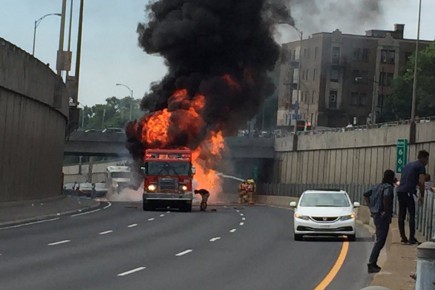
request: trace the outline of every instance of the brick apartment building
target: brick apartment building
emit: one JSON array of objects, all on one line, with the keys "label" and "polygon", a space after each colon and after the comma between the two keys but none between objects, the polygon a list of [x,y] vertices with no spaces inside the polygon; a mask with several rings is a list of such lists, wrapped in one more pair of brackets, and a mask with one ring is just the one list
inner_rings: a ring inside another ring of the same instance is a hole
[{"label": "brick apartment building", "polygon": [[[392,79],[398,76],[402,67],[406,64],[408,58],[415,50],[415,40],[403,39],[404,24],[396,24],[393,31],[379,30],[368,30],[365,35],[344,34],[338,30],[331,33],[322,32],[314,34],[307,39],[288,43],[282,46],[282,56],[279,69],[277,127],[288,128],[295,125],[295,119],[309,121],[315,127],[343,127],[350,123],[354,125],[364,125],[371,121],[380,122],[382,118],[382,109],[384,96],[390,94]],[[424,49],[431,41],[420,41],[419,48]]]}]

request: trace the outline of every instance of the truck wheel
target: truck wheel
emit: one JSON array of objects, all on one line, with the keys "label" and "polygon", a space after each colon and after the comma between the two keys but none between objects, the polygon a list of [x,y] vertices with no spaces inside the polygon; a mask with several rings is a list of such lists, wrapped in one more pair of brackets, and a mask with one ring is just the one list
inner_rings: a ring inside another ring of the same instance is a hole
[{"label": "truck wheel", "polygon": [[154,210],[153,206],[149,203],[145,203],[144,201],[143,206],[143,210],[146,211],[150,211]]},{"label": "truck wheel", "polygon": [[186,203],[183,208],[183,211],[186,212],[191,212],[192,210],[192,204],[190,203]]}]

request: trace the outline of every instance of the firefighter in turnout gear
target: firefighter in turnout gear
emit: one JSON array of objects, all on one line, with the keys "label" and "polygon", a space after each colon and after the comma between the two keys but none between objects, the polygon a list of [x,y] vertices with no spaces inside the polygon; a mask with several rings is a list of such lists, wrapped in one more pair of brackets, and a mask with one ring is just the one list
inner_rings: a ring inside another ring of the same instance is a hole
[{"label": "firefighter in turnout gear", "polygon": [[197,190],[194,190],[195,195],[196,194],[200,194],[202,199],[201,198],[200,209],[201,211],[205,211],[207,207],[207,202],[210,195],[209,191],[208,191],[205,189],[201,189]]},{"label": "firefighter in turnout gear", "polygon": [[254,204],[253,199],[253,195],[255,194],[256,190],[256,185],[254,179],[247,179],[246,182],[247,186],[246,189],[247,195],[247,199],[250,205]]},{"label": "firefighter in turnout gear", "polygon": [[245,180],[239,184],[238,193],[239,191],[239,204],[242,204],[247,202],[247,192],[248,184]]}]

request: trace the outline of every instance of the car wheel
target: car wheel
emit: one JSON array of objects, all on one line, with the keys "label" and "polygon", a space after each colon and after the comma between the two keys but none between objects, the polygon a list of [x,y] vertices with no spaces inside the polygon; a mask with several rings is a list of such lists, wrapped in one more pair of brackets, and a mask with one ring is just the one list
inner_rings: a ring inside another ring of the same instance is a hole
[{"label": "car wheel", "polygon": [[294,240],[297,241],[301,241],[303,237],[303,235],[301,234],[294,234]]},{"label": "car wheel", "polygon": [[356,235],[354,234],[352,235],[347,235],[348,240],[351,241],[355,241],[356,239]]}]

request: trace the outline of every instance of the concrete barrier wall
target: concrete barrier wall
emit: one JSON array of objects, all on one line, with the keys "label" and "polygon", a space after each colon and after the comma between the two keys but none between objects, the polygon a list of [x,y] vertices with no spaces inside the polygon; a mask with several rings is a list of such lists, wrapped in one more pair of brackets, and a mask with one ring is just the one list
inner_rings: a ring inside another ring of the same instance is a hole
[{"label": "concrete barrier wall", "polygon": [[68,99],[66,90],[62,80],[48,67],[27,53],[10,43],[0,38],[0,155],[1,159],[0,176],[0,202],[27,200],[49,197],[61,194],[62,184],[62,166],[65,131],[68,115]]},{"label": "concrete barrier wall", "polygon": [[[278,177],[277,183],[302,184],[373,184],[380,182],[384,170],[389,169],[396,170],[396,147],[397,139],[409,139],[409,125],[400,125],[395,127],[345,132],[335,132],[320,134],[298,136],[297,151],[293,151],[293,137],[277,138],[275,145],[275,173]],[[409,146],[408,160],[415,160],[419,150],[424,149],[430,152],[431,156],[427,168],[428,173],[435,177],[435,122],[417,124],[415,144]]]}]

